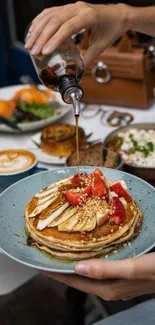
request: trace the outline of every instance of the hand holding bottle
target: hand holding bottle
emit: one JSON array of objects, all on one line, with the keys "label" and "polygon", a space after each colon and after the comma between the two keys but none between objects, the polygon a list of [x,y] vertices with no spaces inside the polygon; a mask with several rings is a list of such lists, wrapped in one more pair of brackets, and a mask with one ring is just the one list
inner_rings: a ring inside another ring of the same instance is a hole
[{"label": "hand holding bottle", "polygon": [[29,38],[24,48],[31,50],[31,55],[36,55],[41,52],[46,55],[48,55],[59,47],[65,40],[83,29],[90,29],[90,46],[84,57],[85,64],[87,64],[103,51],[103,49],[109,46],[121,36],[124,31],[128,30],[128,24],[126,24],[127,19],[126,18],[128,6],[120,4],[121,5],[110,5],[106,6],[102,5],[93,5],[82,2],[76,2],[75,4],[71,4],[60,7],[57,7],[46,9],[34,19],[29,30]]},{"label": "hand holding bottle", "polygon": [[31,55],[36,55],[41,52],[46,55],[50,54],[55,50],[68,38],[84,29],[90,29],[90,35],[89,39],[90,45],[85,55],[84,60],[85,65],[87,65],[95,58],[106,48],[113,44],[122,34],[129,30],[133,30],[139,32],[155,36],[155,6],[138,8],[129,6],[124,4],[110,5],[94,5],[79,1],[75,3],[63,6],[50,8],[46,9],[34,19],[29,30],[29,37],[25,46],[25,48],[31,50]]}]

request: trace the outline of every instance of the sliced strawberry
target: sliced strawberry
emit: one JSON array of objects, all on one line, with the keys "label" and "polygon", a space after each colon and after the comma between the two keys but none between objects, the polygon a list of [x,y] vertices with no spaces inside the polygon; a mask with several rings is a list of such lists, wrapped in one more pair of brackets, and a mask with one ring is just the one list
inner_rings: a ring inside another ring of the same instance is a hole
[{"label": "sliced strawberry", "polygon": [[114,183],[110,186],[110,190],[114,192],[120,197],[124,197],[127,202],[129,202],[133,199],[132,198],[128,192],[127,191],[125,187],[126,186],[121,185],[124,184],[120,182],[122,181],[119,181]]},{"label": "sliced strawberry", "polygon": [[80,203],[84,202],[87,197],[91,194],[92,187],[90,186],[85,187],[83,190],[82,190],[79,192],[69,191],[65,193],[64,194],[66,199],[70,204],[75,206],[80,204]]},{"label": "sliced strawberry", "polygon": [[85,184],[85,179],[89,176],[85,173],[79,173],[81,174],[77,174],[73,176],[72,180],[71,180],[73,184],[82,185],[84,182]]},{"label": "sliced strawberry", "polygon": [[97,174],[96,173],[93,175],[92,188],[92,196],[95,197],[102,197],[106,199],[108,198],[108,191],[104,182],[101,177]]},{"label": "sliced strawberry", "polygon": [[119,225],[123,223],[125,218],[125,209],[122,203],[119,199],[118,197],[113,197],[112,200],[112,205],[111,203],[112,210],[109,218],[109,222],[112,224],[114,224]]},{"label": "sliced strawberry", "polygon": [[98,168],[96,168],[94,172],[91,174],[98,174],[99,176],[103,176],[103,175],[102,171]]},{"label": "sliced strawberry", "polygon": [[72,180],[71,180],[73,184],[75,184],[80,185],[81,179],[80,181],[80,176],[81,175],[77,174],[73,176]]},{"label": "sliced strawberry", "polygon": [[113,215],[115,216],[111,216],[109,220],[110,224],[121,225],[123,222],[121,217],[117,215]]},{"label": "sliced strawberry", "polygon": [[87,194],[89,196],[91,194],[92,190],[92,186],[87,186],[86,188],[85,186],[84,193]]}]

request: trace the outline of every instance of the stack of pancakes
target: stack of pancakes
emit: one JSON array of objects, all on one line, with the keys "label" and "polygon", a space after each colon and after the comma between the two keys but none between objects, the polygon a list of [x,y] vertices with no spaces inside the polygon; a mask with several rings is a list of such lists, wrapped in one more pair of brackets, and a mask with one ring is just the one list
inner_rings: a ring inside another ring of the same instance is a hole
[{"label": "stack of pancakes", "polygon": [[100,226],[96,221],[100,212],[103,216],[109,208],[109,204],[104,200],[90,198],[86,205],[78,206],[73,206],[68,202],[65,199],[63,192],[73,186],[71,183],[71,177],[50,185],[35,195],[28,204],[25,211],[26,228],[28,236],[32,239],[33,244],[37,246],[41,250],[46,251],[56,258],[75,260],[79,260],[87,258],[98,257],[105,255],[110,251],[114,251],[117,247],[125,245],[133,238],[139,234],[143,220],[142,211],[138,208],[133,200],[126,204],[126,212],[125,219],[122,225],[112,224],[107,221]]}]

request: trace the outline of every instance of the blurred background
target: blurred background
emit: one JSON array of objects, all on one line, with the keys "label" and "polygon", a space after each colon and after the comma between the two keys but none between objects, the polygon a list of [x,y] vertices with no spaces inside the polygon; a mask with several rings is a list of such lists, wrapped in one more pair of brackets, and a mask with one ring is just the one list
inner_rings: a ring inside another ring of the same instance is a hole
[{"label": "blurred background", "polygon": [[[55,0],[24,0],[20,1],[16,0],[6,0],[0,2],[0,72],[1,70],[0,87],[2,87],[11,84],[19,84],[19,79],[21,75],[28,74],[37,80],[36,74],[34,70],[29,56],[27,52],[23,49],[24,39],[24,34],[27,26],[30,21],[45,8],[53,6],[59,6],[67,4],[76,2],[77,1]],[[119,1],[113,0],[112,3],[116,3],[120,2],[136,6],[147,5],[153,5],[155,1],[151,0],[135,0]],[[105,4],[111,2],[106,0],[86,1],[84,2]],[[146,36],[141,36],[142,43],[146,41]]]}]

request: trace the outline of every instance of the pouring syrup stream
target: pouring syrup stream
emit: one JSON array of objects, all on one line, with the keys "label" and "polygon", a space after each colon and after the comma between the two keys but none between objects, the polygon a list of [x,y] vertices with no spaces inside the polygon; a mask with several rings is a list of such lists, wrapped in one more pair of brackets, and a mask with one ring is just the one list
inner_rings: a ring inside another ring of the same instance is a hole
[{"label": "pouring syrup stream", "polygon": [[78,173],[79,175],[80,171],[80,161],[79,146],[79,134],[78,129],[79,115],[75,115],[76,129],[76,145],[77,159]]},{"label": "pouring syrup stream", "polygon": [[80,106],[80,102],[77,98],[74,92],[73,94],[72,92],[71,96],[74,109],[75,120],[76,128],[76,145],[77,159],[78,175],[80,172],[80,162],[79,164],[80,160],[79,147],[79,134],[78,130],[79,131],[78,127],[79,121]]}]

